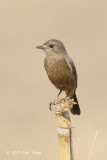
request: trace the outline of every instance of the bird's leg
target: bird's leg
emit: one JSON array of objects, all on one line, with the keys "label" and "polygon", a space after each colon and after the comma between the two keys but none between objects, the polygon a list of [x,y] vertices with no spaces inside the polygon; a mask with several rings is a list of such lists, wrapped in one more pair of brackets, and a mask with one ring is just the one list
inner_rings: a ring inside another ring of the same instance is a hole
[{"label": "bird's leg", "polygon": [[69,89],[66,95],[65,99],[68,97],[71,90],[72,89]]},{"label": "bird's leg", "polygon": [[[49,108],[52,112],[52,104],[54,104],[54,102],[50,102],[49,104]],[[57,96],[58,98],[60,94],[61,94],[62,90],[61,89]]]},{"label": "bird's leg", "polygon": [[62,90],[61,89],[59,93],[58,93],[57,97],[61,94]]}]

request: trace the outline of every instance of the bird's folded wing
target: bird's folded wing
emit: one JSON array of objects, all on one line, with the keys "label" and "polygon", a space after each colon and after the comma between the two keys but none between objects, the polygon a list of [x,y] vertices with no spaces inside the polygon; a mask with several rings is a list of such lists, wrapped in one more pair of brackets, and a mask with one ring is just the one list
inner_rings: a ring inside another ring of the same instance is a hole
[{"label": "bird's folded wing", "polygon": [[66,61],[72,73],[74,74],[76,83],[76,88],[77,86],[77,80],[78,76],[77,78],[77,73],[74,63],[70,57],[68,57],[67,56]]}]

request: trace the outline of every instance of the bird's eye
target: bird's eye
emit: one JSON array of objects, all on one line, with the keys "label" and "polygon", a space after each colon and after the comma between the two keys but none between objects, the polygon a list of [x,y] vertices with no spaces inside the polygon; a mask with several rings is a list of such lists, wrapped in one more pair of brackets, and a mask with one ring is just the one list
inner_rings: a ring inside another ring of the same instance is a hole
[{"label": "bird's eye", "polygon": [[55,46],[52,44],[48,47],[53,48]]}]

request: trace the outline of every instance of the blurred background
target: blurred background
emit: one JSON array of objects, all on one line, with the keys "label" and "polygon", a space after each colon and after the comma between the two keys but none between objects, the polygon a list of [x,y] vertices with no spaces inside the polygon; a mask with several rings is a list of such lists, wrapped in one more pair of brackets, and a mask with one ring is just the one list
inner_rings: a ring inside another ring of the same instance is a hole
[{"label": "blurred background", "polygon": [[[59,160],[59,146],[57,136],[54,114],[47,108],[50,101],[54,100],[59,91],[49,81],[44,68],[44,60],[45,56],[44,52],[36,49],[35,46],[40,45],[49,39],[55,38],[63,42],[68,53],[73,60],[76,66],[78,74],[78,85],[77,94],[82,113],[80,116],[75,116],[71,115],[72,125],[75,128],[73,134],[76,142],[75,156],[75,160],[88,160],[90,149],[94,138],[97,132],[95,144],[94,144],[90,160],[107,160],[107,101],[107,54],[107,0],[72,0],[56,0],[52,1],[48,0],[32,0],[28,1],[24,0],[1,0],[0,3],[0,159],[5,160],[17,160],[21,159],[26,160],[45,160],[54,159]],[[32,151],[40,153],[32,154]],[[19,154],[19,152],[23,152],[23,154]]]}]

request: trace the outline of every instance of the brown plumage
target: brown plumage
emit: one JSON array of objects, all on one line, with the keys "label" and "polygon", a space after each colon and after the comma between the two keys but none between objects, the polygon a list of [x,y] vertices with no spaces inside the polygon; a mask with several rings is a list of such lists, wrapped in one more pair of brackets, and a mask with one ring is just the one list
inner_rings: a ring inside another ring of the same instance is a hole
[{"label": "brown plumage", "polygon": [[75,104],[71,110],[72,113],[75,114],[80,114],[80,110],[79,106],[75,92],[77,87],[77,74],[75,66],[73,62],[69,56],[68,55],[63,44],[60,41],[52,39],[46,42],[45,42],[43,46],[38,46],[37,48],[43,49],[45,51],[46,55],[46,57],[44,61],[44,66],[48,76],[50,80],[55,87],[61,91],[65,91],[67,96],[70,96],[70,98],[74,98],[74,101],[78,104]]}]

